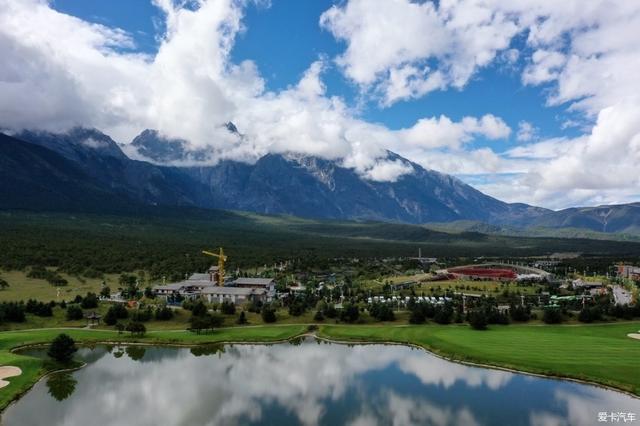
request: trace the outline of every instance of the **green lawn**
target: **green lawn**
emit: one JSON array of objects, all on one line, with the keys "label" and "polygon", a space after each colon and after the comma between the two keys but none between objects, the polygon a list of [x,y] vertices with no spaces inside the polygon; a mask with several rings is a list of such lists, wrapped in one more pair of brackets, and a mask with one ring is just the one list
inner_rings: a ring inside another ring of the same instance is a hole
[{"label": "green lawn", "polygon": [[440,326],[436,325],[383,327],[379,326],[361,326],[329,325],[321,326],[319,336],[346,341],[386,341],[412,343],[449,358],[515,369],[534,373],[575,378],[612,386],[640,395],[640,340],[629,339],[626,334],[640,330],[640,322],[633,323],[568,326],[540,326],[524,325],[492,326],[488,331],[476,331],[465,325]]}]

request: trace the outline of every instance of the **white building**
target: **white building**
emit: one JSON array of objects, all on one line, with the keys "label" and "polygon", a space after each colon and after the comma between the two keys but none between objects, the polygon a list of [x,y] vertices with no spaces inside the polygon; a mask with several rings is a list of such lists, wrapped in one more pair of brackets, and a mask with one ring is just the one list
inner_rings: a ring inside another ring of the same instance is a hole
[{"label": "white building", "polygon": [[187,280],[153,287],[153,291],[160,297],[166,298],[179,296],[185,299],[194,299],[203,297],[210,302],[219,302],[228,301],[236,303],[243,303],[251,301],[256,301],[269,302],[275,298],[275,281],[270,278],[239,278],[230,282],[225,282],[224,286],[218,285],[217,267],[212,267],[208,273],[200,273],[192,274]]}]

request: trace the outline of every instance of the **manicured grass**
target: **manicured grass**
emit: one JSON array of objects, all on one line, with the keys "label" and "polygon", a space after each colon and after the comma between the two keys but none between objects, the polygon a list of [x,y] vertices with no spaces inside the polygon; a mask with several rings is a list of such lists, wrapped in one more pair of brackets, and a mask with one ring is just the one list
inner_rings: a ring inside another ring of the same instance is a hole
[{"label": "manicured grass", "polygon": [[238,327],[230,329],[220,329],[210,333],[195,334],[185,330],[171,331],[152,331],[143,337],[131,337],[128,333],[120,334],[114,331],[106,330],[62,329],[47,329],[0,332],[0,365],[9,365],[16,366],[22,369],[22,375],[6,379],[11,383],[0,390],[0,410],[4,409],[8,404],[30,388],[41,377],[50,370],[43,360],[28,356],[21,355],[11,352],[12,348],[23,346],[51,342],[59,333],[66,333],[80,343],[91,343],[116,341],[155,344],[177,344],[194,345],[208,343],[231,342],[273,342],[286,340],[301,334],[307,329],[305,325],[284,325],[282,326],[245,327]]},{"label": "manicured grass", "polygon": [[440,326],[436,325],[383,327],[375,326],[324,325],[320,327],[319,336],[346,341],[386,341],[416,344],[436,353],[453,359],[514,369],[533,373],[574,378],[611,386],[640,395],[640,341],[628,338],[626,334],[640,330],[640,322],[633,323],[571,326],[541,326],[523,325],[493,326],[487,331],[476,331],[465,325]]}]

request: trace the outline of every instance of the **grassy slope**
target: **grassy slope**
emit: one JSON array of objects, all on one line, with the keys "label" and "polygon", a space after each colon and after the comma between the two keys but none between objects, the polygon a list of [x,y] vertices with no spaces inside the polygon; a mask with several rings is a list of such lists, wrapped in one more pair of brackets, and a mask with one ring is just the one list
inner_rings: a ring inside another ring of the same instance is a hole
[{"label": "grassy slope", "polygon": [[[77,295],[85,296],[87,292],[99,293],[102,287],[102,283],[103,279],[93,278],[80,278],[63,273],[59,274],[69,282],[67,286],[56,287],[50,284],[46,280],[27,277],[26,271],[0,271],[0,276],[8,282],[10,286],[6,289],[0,291],[0,301],[15,301],[22,300],[26,301],[30,298],[34,298],[41,301],[71,300]],[[114,290],[118,285],[118,276],[114,274],[104,276],[104,279],[109,287]],[[57,297],[59,288],[60,293],[60,297]]]},{"label": "grassy slope", "polygon": [[176,331],[161,331],[151,332],[141,338],[133,338],[127,334],[120,335],[116,332],[104,330],[84,330],[78,329],[72,330],[50,329],[15,331],[0,333],[0,365],[10,365],[20,367],[23,373],[19,376],[7,379],[11,383],[0,390],[0,410],[5,408],[10,402],[30,388],[47,370],[42,360],[10,352],[11,348],[27,345],[50,342],[56,336],[63,331],[79,342],[86,343],[110,341],[119,341],[149,343],[180,344],[192,344],[226,342],[272,342],[286,340],[302,333],[307,328],[302,325],[288,325],[284,326],[249,327],[218,330],[212,333],[198,335],[184,330]]},{"label": "grassy slope", "polygon": [[332,339],[348,341],[387,341],[417,344],[434,352],[453,359],[509,368],[540,374],[569,377],[616,387],[640,395],[640,341],[628,338],[626,334],[640,330],[640,322],[633,323],[580,326],[529,326],[523,325],[493,326],[487,331],[476,331],[467,326],[439,326],[435,325],[390,327],[329,325],[320,327],[320,335]]}]

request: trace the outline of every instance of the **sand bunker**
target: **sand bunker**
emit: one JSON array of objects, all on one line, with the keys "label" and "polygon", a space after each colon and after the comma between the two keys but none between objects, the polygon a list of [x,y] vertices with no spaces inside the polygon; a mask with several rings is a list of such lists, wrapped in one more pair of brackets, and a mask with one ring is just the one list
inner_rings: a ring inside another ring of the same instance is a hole
[{"label": "sand bunker", "polygon": [[9,383],[9,382],[3,379],[20,375],[22,372],[20,368],[13,366],[0,366],[0,388],[2,388],[10,384]]},{"label": "sand bunker", "polygon": [[637,339],[640,340],[640,332],[638,333],[629,333],[627,336],[633,339]]}]

